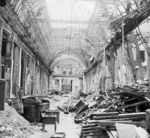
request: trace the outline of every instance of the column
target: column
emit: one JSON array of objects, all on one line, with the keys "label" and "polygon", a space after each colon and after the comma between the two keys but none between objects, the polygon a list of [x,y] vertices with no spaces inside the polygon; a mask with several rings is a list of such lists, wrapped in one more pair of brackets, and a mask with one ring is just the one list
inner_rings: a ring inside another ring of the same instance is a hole
[{"label": "column", "polygon": [[149,84],[149,89],[150,87],[150,57],[148,57],[148,72]]},{"label": "column", "polygon": [[84,73],[83,78],[83,92],[86,93],[88,92],[85,90],[87,90],[86,87],[86,77]]},{"label": "column", "polygon": [[3,33],[3,29],[4,28],[0,27],[0,78],[1,76],[1,53],[2,45]]},{"label": "column", "polygon": [[11,54],[12,52],[11,57],[11,74],[10,78],[11,76],[10,81],[10,97],[12,97],[12,93],[13,83],[13,69],[14,63],[13,59],[14,53],[14,39],[12,39],[12,45]]},{"label": "column", "polygon": [[19,81],[18,85],[20,88],[21,84],[21,60],[22,48],[19,48]]},{"label": "column", "polygon": [[59,79],[59,91],[62,91],[62,79]]},{"label": "column", "polygon": [[7,84],[5,85],[7,86],[6,93],[6,97],[10,97],[10,93],[11,89],[10,91],[11,87],[11,71],[12,67],[11,63],[12,45],[11,36],[10,36],[7,41],[6,48],[5,63],[5,76],[4,74],[6,81]]}]

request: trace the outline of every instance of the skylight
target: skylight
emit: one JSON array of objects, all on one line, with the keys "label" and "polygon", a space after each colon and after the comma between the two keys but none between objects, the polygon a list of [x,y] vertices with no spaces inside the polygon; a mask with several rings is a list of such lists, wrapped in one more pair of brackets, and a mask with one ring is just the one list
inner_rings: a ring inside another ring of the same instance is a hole
[{"label": "skylight", "polygon": [[[88,22],[86,24],[86,26],[84,22],[84,26],[81,26],[80,24],[82,24],[82,20],[83,22],[87,21],[89,21],[94,11],[96,4],[96,3],[92,1],[88,1],[76,0],[47,0],[48,11],[49,13],[50,19],[52,22],[52,29],[54,26],[54,28],[58,27],[59,28],[72,27],[71,24],[75,23],[79,25],[76,25],[72,25],[75,27],[81,28],[85,28],[88,24]],[[76,21],[76,22],[72,22],[72,21]],[[78,23],[78,22],[79,21],[81,23]],[[64,22],[67,21],[66,23]],[[57,24],[54,23],[56,22]]]}]

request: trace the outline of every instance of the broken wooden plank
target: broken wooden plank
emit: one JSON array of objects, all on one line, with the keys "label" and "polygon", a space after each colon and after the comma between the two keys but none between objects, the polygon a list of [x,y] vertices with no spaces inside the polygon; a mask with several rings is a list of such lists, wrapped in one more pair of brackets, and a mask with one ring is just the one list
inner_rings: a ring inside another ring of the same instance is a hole
[{"label": "broken wooden plank", "polygon": [[[103,122],[103,121],[111,121],[111,120],[88,120],[87,122],[90,124],[99,124],[99,122]],[[121,121],[121,122],[132,122],[132,120],[129,121]],[[114,120],[114,121],[116,121]],[[120,120],[119,120],[120,121]]]},{"label": "broken wooden plank", "polygon": [[99,126],[95,126],[97,127],[92,127],[84,128],[80,129],[83,131],[94,130],[101,130],[101,127]]},{"label": "broken wooden plank", "polygon": [[99,133],[99,132],[104,130],[100,129],[96,129],[98,130],[94,130],[82,131],[82,135],[83,134],[95,133]]},{"label": "broken wooden plank", "polygon": [[136,103],[124,106],[118,109],[118,110],[124,108],[126,108],[139,105],[143,104],[148,103],[147,99],[146,101],[143,101]]},{"label": "broken wooden plank", "polygon": [[82,128],[93,127],[98,126],[98,124],[86,124],[82,126]]},{"label": "broken wooden plank", "polygon": [[116,112],[103,112],[101,113],[92,113],[88,116],[104,116],[117,115],[120,113]]},{"label": "broken wooden plank", "polygon": [[102,126],[105,127],[103,126],[107,127],[114,126],[116,122],[117,123],[126,124],[130,124],[142,127],[142,128],[146,128],[146,124],[143,120],[143,122],[133,122],[129,121],[131,122],[123,121],[114,121],[104,120],[106,121],[101,120],[100,122],[99,120],[99,124],[98,122],[99,126]]},{"label": "broken wooden plank", "polygon": [[110,138],[114,138],[114,137],[110,131],[106,131],[106,132],[109,137]]},{"label": "broken wooden plank", "polygon": [[143,101],[136,103],[132,104],[123,106],[119,108],[115,109],[109,109],[109,111],[116,111],[121,110],[125,108],[134,107],[135,106],[144,104],[150,102],[146,100],[147,101]]},{"label": "broken wooden plank", "polygon": [[114,138],[118,138],[118,134],[117,131],[115,131],[111,130],[110,132]]},{"label": "broken wooden plank", "polygon": [[129,118],[129,119],[133,117],[144,117],[146,115],[145,112],[140,112],[142,113],[136,113],[122,114],[110,116],[107,116],[95,117],[96,116],[92,117],[96,120],[100,120],[113,119],[118,119],[125,118]]},{"label": "broken wooden plank", "polygon": [[143,116],[139,117],[133,117],[127,118],[113,119],[108,119],[106,120],[115,121],[126,121],[124,120],[129,121],[144,121],[145,119],[145,117]]},{"label": "broken wooden plank", "polygon": [[[142,127],[142,128],[146,128],[146,124],[145,121],[135,122],[124,120],[125,121],[119,120],[104,120],[96,121],[96,120],[88,123],[95,123],[93,122],[98,123],[98,125],[102,127],[102,126],[105,127],[103,126],[108,127],[116,125],[114,124],[116,123],[129,124],[131,124]],[[146,118],[143,117],[142,119],[144,120]]]},{"label": "broken wooden plank", "polygon": [[[144,116],[140,116],[141,117],[119,118],[119,119],[107,119],[107,120],[110,120],[110,121],[124,121],[126,120],[128,121],[131,120],[131,121],[142,121],[145,120],[145,117]],[[103,120],[103,119],[100,119]],[[106,119],[105,120],[106,120]]]},{"label": "broken wooden plank", "polygon": [[102,116],[106,116],[119,115],[119,113],[117,112],[109,112],[107,113],[93,113],[89,115],[89,118],[92,120],[94,116],[99,116],[97,117]]}]

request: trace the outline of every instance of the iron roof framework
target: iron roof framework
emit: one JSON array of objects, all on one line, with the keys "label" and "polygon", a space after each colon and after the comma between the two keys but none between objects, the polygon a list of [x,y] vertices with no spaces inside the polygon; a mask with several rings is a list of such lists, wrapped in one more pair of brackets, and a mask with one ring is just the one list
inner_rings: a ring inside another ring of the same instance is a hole
[{"label": "iron roof framework", "polygon": [[[58,58],[62,55],[67,55],[72,56],[72,58],[76,59],[82,63],[87,69],[89,65],[89,58],[99,56],[100,51],[104,49],[107,43],[108,38],[111,38],[115,34],[111,27],[113,21],[120,18],[125,16],[127,14],[125,9],[127,4],[125,0],[81,0],[63,0],[66,2],[67,6],[65,7],[65,3],[64,4],[63,10],[59,9],[54,10],[52,13],[49,13],[49,8],[51,8],[47,6],[46,0],[8,0],[9,5],[15,12],[19,17],[19,21],[27,33],[23,34],[20,34],[21,38],[28,43],[32,42],[32,47],[35,52],[40,56],[45,64],[50,67],[56,64],[54,62],[62,59]],[[63,16],[60,20],[51,16],[59,16],[63,11]],[[71,13],[66,13],[65,9],[68,7],[70,8]],[[88,1],[88,5],[92,5],[92,11],[86,6]],[[131,1],[133,7],[135,2]],[[51,0],[50,1],[50,5],[52,4]],[[116,27],[114,24],[114,28]]]}]

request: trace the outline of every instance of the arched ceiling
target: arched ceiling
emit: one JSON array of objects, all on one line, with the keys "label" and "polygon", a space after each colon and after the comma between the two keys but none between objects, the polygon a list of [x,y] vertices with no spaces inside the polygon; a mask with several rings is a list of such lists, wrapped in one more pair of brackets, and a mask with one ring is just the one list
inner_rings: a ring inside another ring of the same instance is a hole
[{"label": "arched ceiling", "polygon": [[[111,37],[111,32],[110,25],[111,21],[117,18],[126,14],[125,12],[126,0],[11,0],[10,4],[16,12],[20,18],[20,21],[28,32],[28,39],[34,43],[33,47],[35,51],[43,60],[50,68],[55,64],[55,60],[58,61],[60,55],[67,54],[72,55],[74,59],[80,60],[80,61],[86,68],[88,65],[85,59],[92,56],[97,56],[100,50],[104,49],[108,38]],[[26,35],[21,37],[26,38]]]},{"label": "arched ceiling", "polygon": [[86,70],[87,66],[86,67],[85,63],[81,62],[81,60],[80,60],[76,57],[75,57],[72,55],[62,55],[58,57],[53,61],[53,62],[50,67],[51,67],[51,69],[52,71],[55,67],[57,65],[61,62],[63,61],[66,62],[64,61],[68,59],[73,62],[77,62],[83,70]]},{"label": "arched ceiling", "polygon": [[76,50],[68,48],[66,49],[64,49],[56,51],[57,53],[55,55],[55,60],[49,63],[51,64],[49,64],[50,66],[54,63],[53,62],[57,61],[56,62],[65,56],[66,57],[65,55],[67,55],[67,57],[71,57],[73,59],[78,61],[85,66],[83,67],[86,68],[87,66],[86,59],[84,58],[88,56],[88,54],[83,51],[76,49]]},{"label": "arched ceiling", "polygon": [[53,72],[53,74],[63,74],[63,71],[70,71],[73,73],[70,75],[81,76],[82,76],[84,70],[82,66],[79,62],[75,60],[70,58],[65,58],[67,59],[63,59],[57,62],[54,67]]}]

